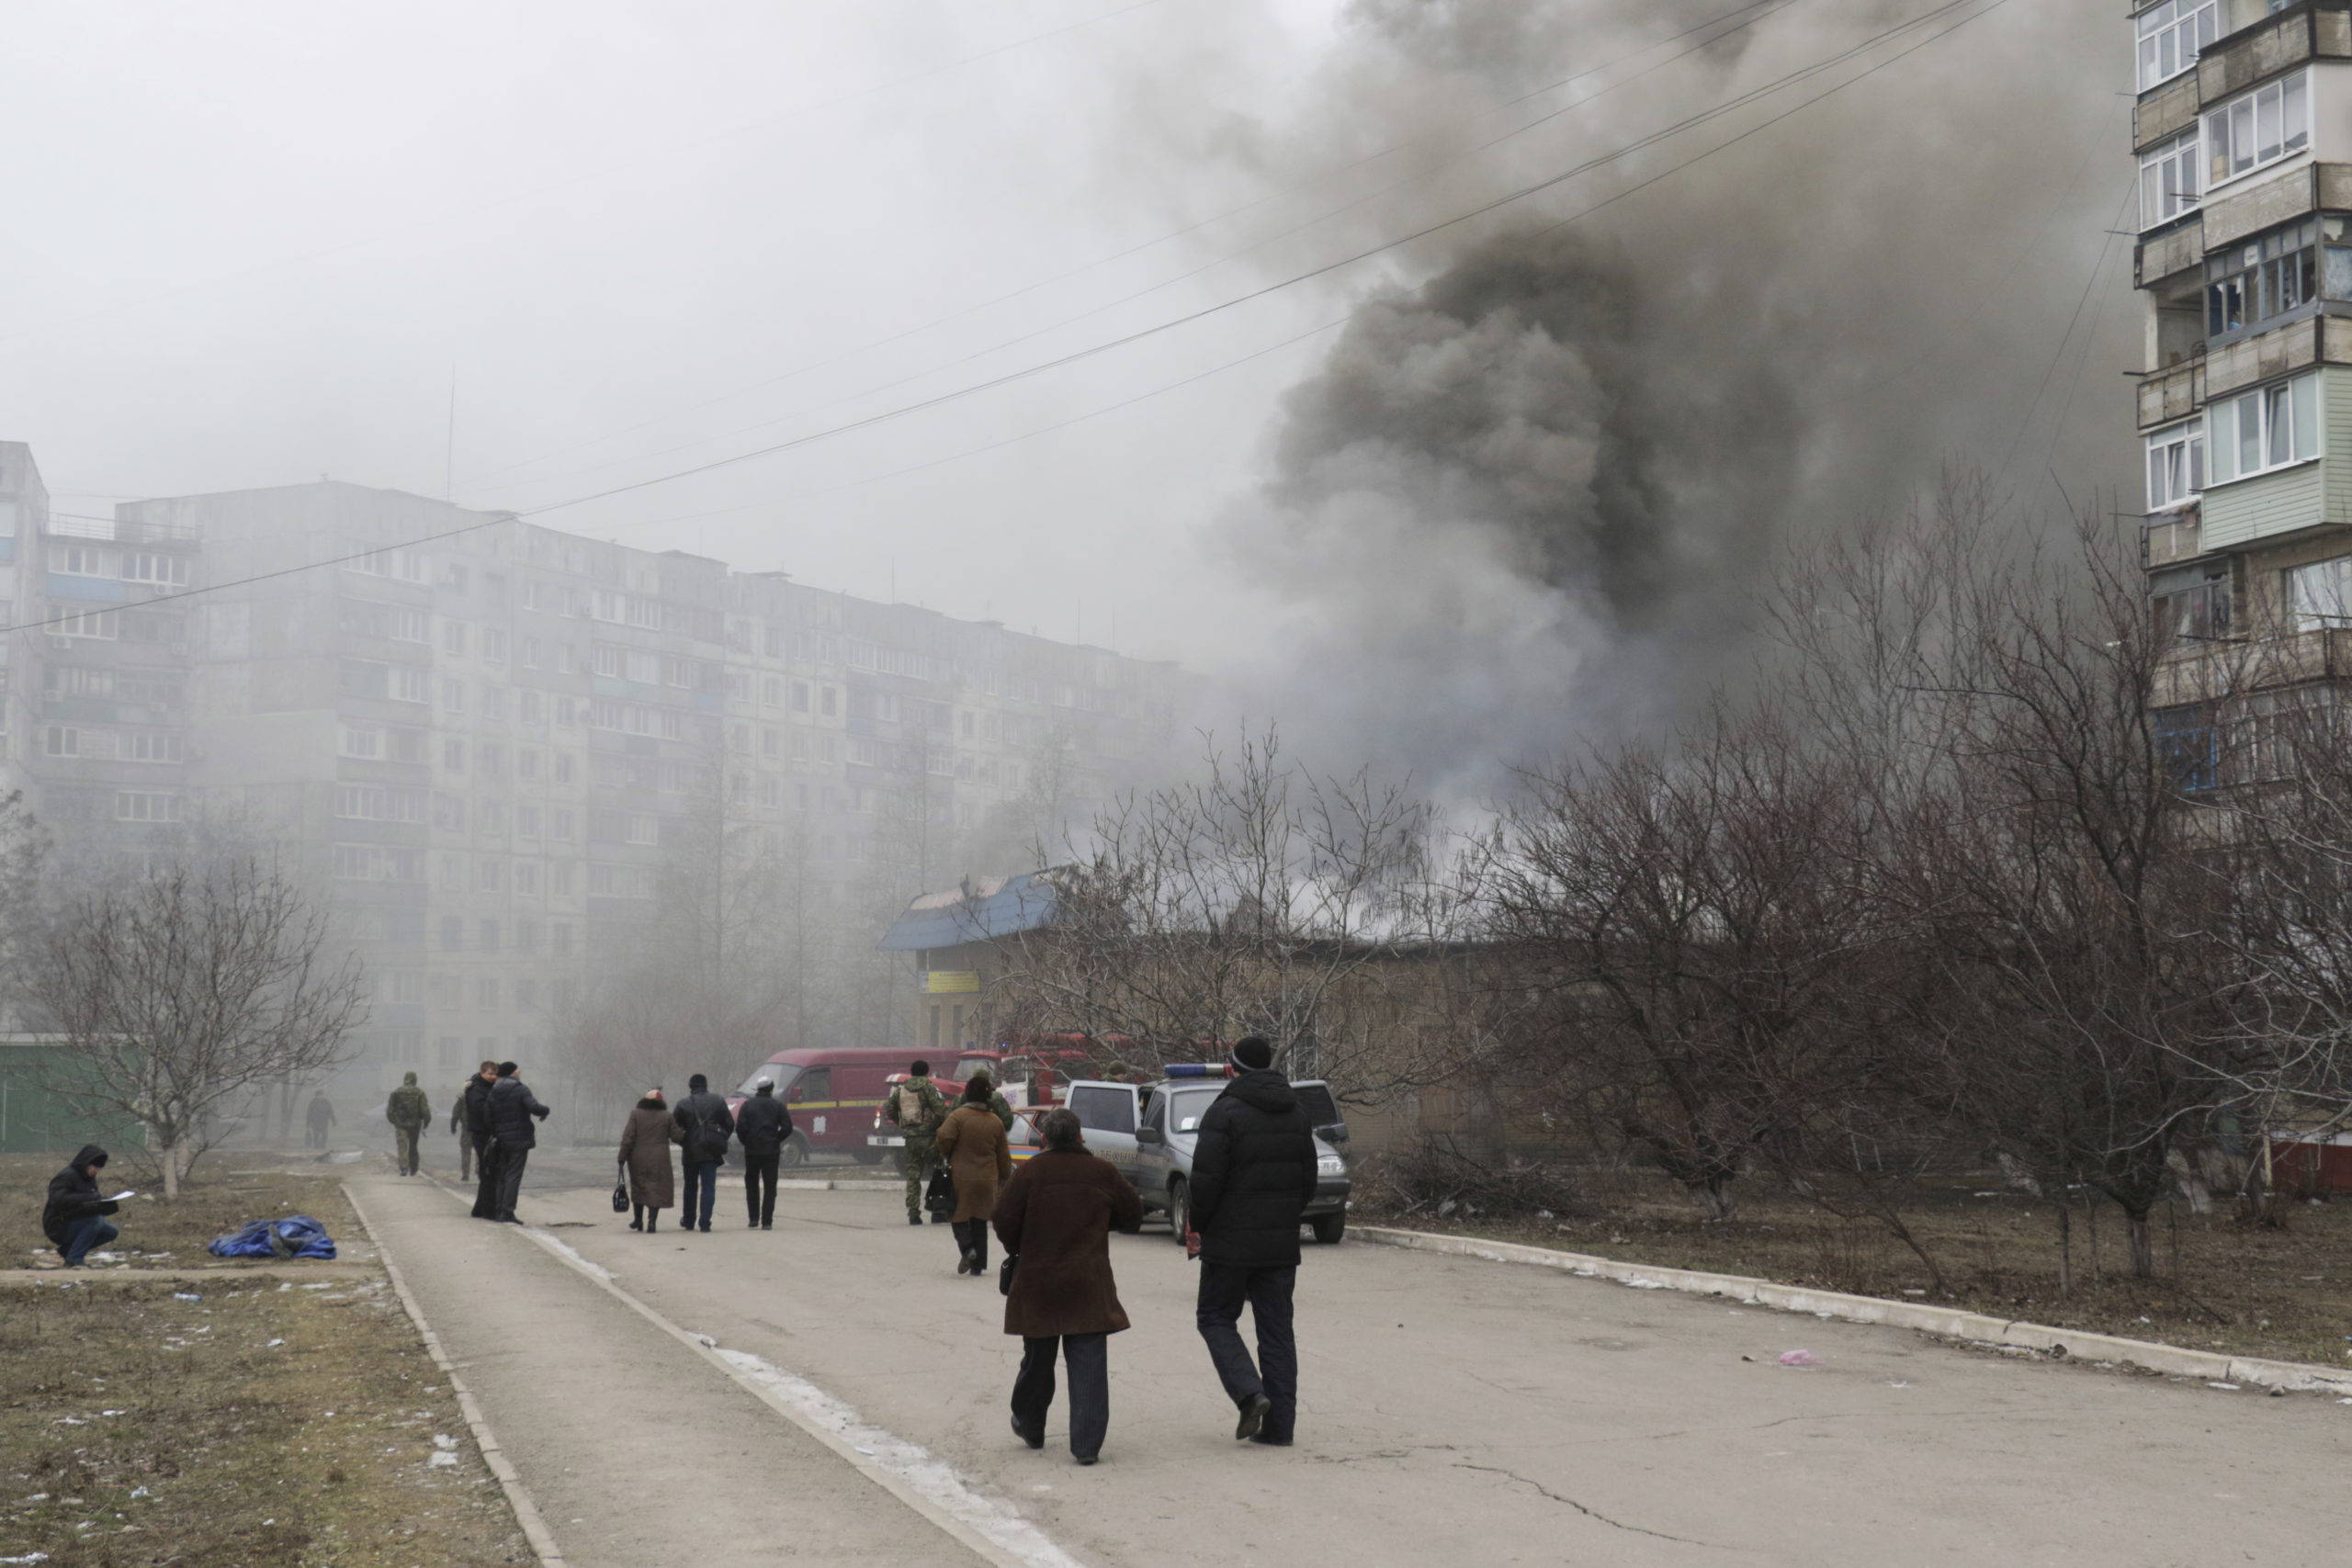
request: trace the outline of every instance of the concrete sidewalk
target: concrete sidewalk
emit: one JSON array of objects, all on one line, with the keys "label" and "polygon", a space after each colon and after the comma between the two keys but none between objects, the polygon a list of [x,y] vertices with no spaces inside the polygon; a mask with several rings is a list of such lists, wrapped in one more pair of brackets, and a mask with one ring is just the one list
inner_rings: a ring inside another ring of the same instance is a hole
[{"label": "concrete sidewalk", "polygon": [[[974,1553],[696,1355],[513,1227],[477,1223],[444,1189],[382,1177],[355,1181],[375,1231],[472,1391],[570,1563],[581,1568],[644,1568],[680,1563],[714,1568],[797,1559],[882,1568],[972,1568]],[[705,1264],[680,1258],[687,1271]]]}]

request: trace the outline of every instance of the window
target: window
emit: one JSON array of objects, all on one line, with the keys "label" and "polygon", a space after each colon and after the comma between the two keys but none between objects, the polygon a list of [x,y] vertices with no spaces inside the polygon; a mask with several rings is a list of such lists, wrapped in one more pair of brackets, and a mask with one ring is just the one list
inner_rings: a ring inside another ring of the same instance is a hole
[{"label": "window", "polygon": [[341,728],[341,755],[356,758],[377,758],[382,755],[382,731],[377,728],[347,725]]},{"label": "window", "polygon": [[484,627],[481,639],[481,656],[486,662],[496,663],[504,663],[507,656],[507,634],[502,629]]},{"label": "window", "polygon": [[2143,92],[2195,67],[2201,49],[2211,43],[2220,31],[2219,0],[2167,0],[2138,17],[2138,90]]},{"label": "window", "polygon": [[[514,889],[517,894],[535,895],[538,890],[538,868],[535,862],[517,861],[514,867]],[[517,938],[522,942],[526,924],[518,924]]]},{"label": "window", "polygon": [[495,742],[484,742],[478,748],[477,763],[479,773],[487,778],[498,776],[503,772],[503,748]]},{"label": "window", "polygon": [[2227,400],[2208,410],[2212,430],[2208,452],[2213,468],[2212,481],[2221,484],[2320,456],[2319,384],[2316,373],[2308,374]]},{"label": "window", "polygon": [[2194,127],[2143,154],[2141,163],[2140,228],[2145,231],[2199,206],[2199,135]]},{"label": "window", "polygon": [[574,762],[571,755],[559,753],[554,756],[554,779],[557,784],[571,784],[574,779]]},{"label": "window", "polygon": [[463,951],[463,919],[458,917],[444,917],[440,921],[440,946],[442,951],[448,952]]},{"label": "window", "polygon": [[572,867],[568,862],[548,865],[547,872],[547,885],[550,894],[569,897],[572,892]]},{"label": "window", "polygon": [[49,547],[49,570],[57,574],[96,577],[112,577],[117,574],[110,553],[91,546],[53,544]]},{"label": "window", "polygon": [[450,714],[463,714],[466,710],[466,683],[461,678],[445,677],[442,682],[442,707]]},{"label": "window", "polygon": [[78,637],[107,640],[118,640],[119,636],[119,613],[112,611],[78,613],[62,617],[51,628],[52,635],[67,637]]},{"label": "window", "polygon": [[2200,641],[2225,638],[2230,635],[2231,613],[2230,581],[2225,568],[2211,576],[2187,577],[2178,581],[2158,586],[2152,595],[2154,633],[2159,641],[2181,640]]},{"label": "window", "polygon": [[763,727],[760,732],[761,755],[765,758],[774,759],[779,756],[781,740],[780,732],[772,727]]},{"label": "window", "polygon": [[522,780],[536,780],[538,775],[538,753],[534,748],[517,748],[515,758],[515,776]]},{"label": "window", "polygon": [[542,694],[535,690],[525,689],[518,693],[519,716],[523,723],[529,726],[537,726],[544,722],[544,702]]},{"label": "window", "polygon": [[466,886],[466,860],[464,856],[453,853],[442,853],[439,858],[439,885],[445,891],[462,892]]},{"label": "window", "polygon": [[807,682],[796,681],[791,683],[791,711],[806,713],[810,710],[809,687]]},{"label": "window", "polygon": [[518,836],[535,838],[539,836],[541,829],[541,818],[540,808],[535,805],[518,804],[515,808],[515,831]]},{"label": "window", "polygon": [[630,813],[628,818],[626,828],[627,841],[632,844],[650,845],[659,843],[659,826],[657,818],[648,813]]},{"label": "window", "polygon": [[2337,214],[2307,219],[2218,253],[2207,259],[2208,336],[2219,336],[2250,328],[2311,305],[2320,298],[2352,300],[2352,220]]},{"label": "window", "polygon": [[429,677],[424,669],[407,667],[394,667],[390,671],[388,694],[392,700],[423,704],[429,700]]},{"label": "window", "polygon": [[2352,626],[2352,556],[2289,568],[2283,574],[2286,604],[2295,629],[2299,632]]},{"label": "window", "polygon": [[467,803],[463,796],[437,792],[433,797],[433,820],[435,828],[461,832],[466,827]]},{"label": "window", "polygon": [[429,641],[426,613],[423,609],[410,608],[396,608],[391,611],[390,634],[392,639],[422,644]]},{"label": "window", "polygon": [[567,922],[558,922],[551,925],[549,929],[551,953],[557,956],[568,956],[571,951],[572,927]]},{"label": "window", "polygon": [[502,889],[503,873],[502,863],[495,859],[484,857],[478,863],[478,887],[482,892],[498,892]]},{"label": "window", "polygon": [[2205,115],[2203,135],[2207,162],[2206,191],[2224,182],[2305,150],[2310,142],[2310,103],[2308,72],[2301,72],[2262,87]]},{"label": "window", "polygon": [[778,807],[781,803],[781,782],[774,776],[763,776],[759,783],[759,804],[764,807]]},{"label": "window", "polygon": [[2184,793],[2194,794],[2211,790],[2217,782],[2219,733],[2210,705],[2193,705],[2156,711],[2154,716],[2157,750],[2176,785]]},{"label": "window", "polygon": [[126,552],[123,558],[121,576],[126,581],[161,586],[186,586],[190,581],[188,562],[184,558],[142,552]]},{"label": "window", "polygon": [[479,928],[481,952],[495,952],[499,950],[500,941],[500,922],[495,919],[484,919],[480,921]]},{"label": "window", "polygon": [[388,665],[374,661],[344,660],[340,671],[340,692],[343,696],[364,699],[380,699],[388,696],[390,670]]},{"label": "window", "polygon": [[782,702],[782,681],[775,677],[767,677],[762,681],[762,703],[767,706],[780,706]]},{"label": "window", "polygon": [[468,624],[461,621],[448,620],[444,622],[443,649],[447,654],[454,656],[462,656],[467,652],[468,637]]},{"label": "window", "polygon": [[821,712],[824,716],[835,716],[837,710],[837,689],[830,686],[821,688]]},{"label": "window", "polygon": [[514,987],[514,1010],[525,1012],[536,1011],[537,1008],[537,981],[527,978],[516,978]]},{"label": "window", "polygon": [[483,977],[478,980],[477,990],[477,1006],[479,1010],[487,1012],[495,1012],[499,1006],[499,981],[493,977]]},{"label": "window", "polygon": [[77,727],[51,725],[45,728],[44,754],[54,757],[78,757],[80,750],[80,739]]},{"label": "window", "polygon": [[569,807],[555,807],[550,812],[550,838],[560,841],[569,841],[573,836],[574,812]]},{"label": "window", "polygon": [[424,855],[419,852],[379,845],[336,844],[333,851],[334,875],[340,880],[377,880],[421,883],[424,879]]},{"label": "window", "polygon": [[2175,505],[2194,496],[2205,487],[2205,460],[2203,422],[2201,417],[2155,432],[2146,438],[2148,463],[2148,503],[2151,513]]},{"label": "window", "polygon": [[335,793],[335,814],[338,818],[365,820],[415,822],[424,819],[424,792],[374,785],[338,784]]},{"label": "window", "polygon": [[180,798],[175,795],[151,792],[119,791],[116,795],[115,818],[119,821],[177,821],[181,819]]},{"label": "window", "polygon": [[464,773],[466,765],[466,744],[464,740],[456,739],[445,739],[444,755],[444,768],[452,773]]},{"label": "window", "polygon": [[503,803],[495,801],[482,801],[481,805],[479,818],[481,828],[484,832],[492,834],[503,834],[505,830],[505,807]]}]

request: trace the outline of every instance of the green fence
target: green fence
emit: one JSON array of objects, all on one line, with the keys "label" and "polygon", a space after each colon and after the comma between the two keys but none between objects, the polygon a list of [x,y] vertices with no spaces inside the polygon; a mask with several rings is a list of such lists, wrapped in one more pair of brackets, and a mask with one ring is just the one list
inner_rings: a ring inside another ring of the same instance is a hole
[{"label": "green fence", "polygon": [[91,1142],[112,1149],[144,1147],[143,1132],[134,1123],[105,1113],[93,1114],[56,1090],[56,1084],[71,1081],[75,1063],[62,1043],[50,1037],[0,1037],[0,1153],[72,1152]]}]

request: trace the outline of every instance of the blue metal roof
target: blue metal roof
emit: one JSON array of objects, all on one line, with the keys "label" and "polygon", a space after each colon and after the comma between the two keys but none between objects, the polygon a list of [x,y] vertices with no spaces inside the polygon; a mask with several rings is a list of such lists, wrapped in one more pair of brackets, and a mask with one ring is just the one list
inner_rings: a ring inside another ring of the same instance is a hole
[{"label": "blue metal roof", "polygon": [[1036,930],[1052,922],[1056,908],[1056,890],[1049,872],[1033,872],[993,882],[967,882],[957,889],[918,897],[894,922],[877,946],[884,951],[917,951],[945,948]]}]

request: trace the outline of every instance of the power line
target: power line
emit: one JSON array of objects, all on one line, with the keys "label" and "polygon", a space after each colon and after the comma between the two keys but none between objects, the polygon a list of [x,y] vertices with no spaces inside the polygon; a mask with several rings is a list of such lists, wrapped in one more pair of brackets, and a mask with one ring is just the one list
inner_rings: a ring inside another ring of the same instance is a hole
[{"label": "power line", "polygon": [[[1560,184],[1584,169],[1609,161],[1606,156],[1400,237],[1306,270],[1232,299],[1087,348],[977,383],[752,450],[563,501],[485,517],[480,521],[404,542],[399,547],[435,543],[524,518],[538,516],[732,466],[865,428],[1011,384],[1150,338],[1434,234]],[[1755,126],[1635,185],[1558,220],[1543,232],[1553,231],[1686,169],[1872,75],[2007,4],[2009,0],[1991,0],[1976,12]],[[347,563],[381,553],[383,547],[150,597],[141,605],[167,603]],[[1832,59],[1849,60],[1871,45],[1971,4],[1976,0],[1948,0],[1920,17],[1887,29]],[[10,626],[6,631],[38,630],[78,618],[76,614]],[[1680,122],[1686,129],[1719,117],[1713,109]],[[1816,73],[1818,67],[1808,67],[1774,85]],[[1654,144],[1676,128],[1643,139],[1635,146]],[[1754,92],[1735,102],[1755,100]]]},{"label": "power line", "polygon": [[[1056,322],[897,379],[873,386],[853,396],[871,396],[986,356],[1136,301],[1296,234],[1411,184],[1426,184],[1444,169],[1517,137],[1747,29],[1798,0],[1743,0],[1728,11],[1594,66],[1521,94],[1444,129],[1466,126],[1590,78],[1638,56],[1719,27],[1746,12],[1758,13],[1706,37],[1701,42],[1485,142],[1453,154],[1414,180],[1396,182],[1162,280]],[[900,342],[1150,250],[1265,205],[1303,182],[1295,182],[1273,192],[1059,273],[861,344],[835,352],[696,403],[469,477],[471,487],[545,460],[691,414]],[[1395,141],[1349,162],[1319,171],[1308,178],[1325,180],[1369,165],[1430,137]],[[730,434],[743,434],[810,411],[805,408],[744,426]],[[646,456],[679,451],[697,443],[688,443]]]}]

